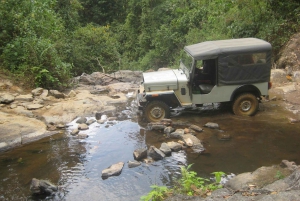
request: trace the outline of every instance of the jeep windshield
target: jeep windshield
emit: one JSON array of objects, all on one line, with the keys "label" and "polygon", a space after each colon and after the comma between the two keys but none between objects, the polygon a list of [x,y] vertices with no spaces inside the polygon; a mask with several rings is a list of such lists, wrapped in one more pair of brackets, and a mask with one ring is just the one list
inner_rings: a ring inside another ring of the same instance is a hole
[{"label": "jeep windshield", "polygon": [[189,54],[185,53],[185,55],[184,53],[181,59],[180,67],[187,76],[189,76],[190,71],[191,72],[193,64],[194,64],[194,61],[193,56],[192,58]]}]

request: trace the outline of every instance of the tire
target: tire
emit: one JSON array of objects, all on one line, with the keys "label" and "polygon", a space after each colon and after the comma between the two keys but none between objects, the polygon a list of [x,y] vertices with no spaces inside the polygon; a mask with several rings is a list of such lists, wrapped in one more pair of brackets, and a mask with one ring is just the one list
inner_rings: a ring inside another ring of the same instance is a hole
[{"label": "tire", "polygon": [[157,122],[165,118],[169,118],[170,116],[170,110],[169,106],[165,103],[161,101],[151,101],[146,105],[144,109],[144,113],[145,117],[148,122]]},{"label": "tire", "polygon": [[251,116],[255,115],[258,109],[259,103],[257,99],[253,94],[249,93],[244,93],[240,95],[234,100],[233,107],[233,112],[235,115],[246,116]]}]

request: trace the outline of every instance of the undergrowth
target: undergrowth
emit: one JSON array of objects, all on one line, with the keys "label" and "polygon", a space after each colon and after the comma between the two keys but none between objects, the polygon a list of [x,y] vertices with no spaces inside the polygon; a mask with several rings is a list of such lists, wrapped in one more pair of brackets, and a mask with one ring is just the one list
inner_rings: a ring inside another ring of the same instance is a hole
[{"label": "undergrowth", "polygon": [[221,177],[226,174],[223,172],[216,172],[210,173],[214,175],[214,182],[211,182],[211,180],[200,177],[198,177],[196,172],[195,171],[191,171],[190,169],[193,164],[191,164],[186,167],[181,167],[181,179],[177,180],[176,184],[173,188],[169,188],[165,186],[161,186],[153,185],[151,186],[152,190],[146,195],[142,196],[140,199],[143,201],[159,201],[163,200],[169,196],[173,194],[182,194],[190,196],[200,196],[204,197],[208,195],[213,191],[222,187],[221,183],[220,185]]}]

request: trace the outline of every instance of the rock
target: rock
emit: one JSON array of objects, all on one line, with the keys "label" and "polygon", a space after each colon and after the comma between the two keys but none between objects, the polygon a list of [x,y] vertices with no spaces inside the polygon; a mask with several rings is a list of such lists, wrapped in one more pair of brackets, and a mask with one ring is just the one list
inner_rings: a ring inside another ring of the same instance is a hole
[{"label": "rock", "polygon": [[190,125],[190,127],[189,128],[193,130],[198,132],[202,132],[204,130],[202,128],[196,125]]},{"label": "rock", "polygon": [[78,134],[77,137],[79,139],[84,139],[88,138],[88,135],[86,134]]},{"label": "rock", "polygon": [[155,161],[151,158],[147,158],[143,160],[144,163],[149,164],[154,162]]},{"label": "rock", "polygon": [[280,87],[277,87],[273,90],[275,91],[279,91],[276,93],[280,93],[281,90],[284,94],[289,93],[295,91],[296,91],[296,89],[295,84],[290,84],[292,85],[288,85]]},{"label": "rock", "polygon": [[219,132],[217,135],[218,140],[224,141],[222,140],[230,140],[231,139],[231,135],[224,132]]},{"label": "rock", "polygon": [[159,149],[167,156],[170,156],[172,151],[170,147],[165,143],[162,143]]},{"label": "rock", "polygon": [[290,123],[299,123],[300,121],[299,119],[289,118],[288,118]]},{"label": "rock", "polygon": [[115,121],[119,118],[115,117],[109,117],[108,116],[107,121]]},{"label": "rock", "polygon": [[207,123],[203,126],[214,129],[218,129],[219,127],[220,126],[216,123],[209,122]]},{"label": "rock", "polygon": [[67,96],[67,97],[72,98],[76,96],[76,92],[73,90],[71,90]]},{"label": "rock", "polygon": [[66,96],[62,93],[56,90],[51,90],[49,91],[52,96],[58,99],[61,99],[59,98],[64,99],[65,97]]},{"label": "rock", "polygon": [[165,125],[159,122],[157,123],[148,123],[148,126],[150,130],[163,130],[167,127]]},{"label": "rock", "polygon": [[253,172],[248,172],[240,174],[236,176],[230,180],[225,184],[225,187],[235,191],[237,190],[241,190],[246,189],[248,188],[250,184],[254,184],[257,188],[261,188],[267,185],[272,183],[277,180],[279,179],[275,177],[278,172],[279,172],[284,176],[289,175],[291,171],[286,168],[283,168],[279,166],[274,166],[266,167],[264,166],[259,168]]},{"label": "rock", "polygon": [[38,98],[33,100],[33,104],[43,104],[44,102],[45,101],[39,98]]},{"label": "rock", "polygon": [[133,168],[141,165],[141,162],[139,162],[135,160],[133,161],[128,161],[128,168]]},{"label": "rock", "polygon": [[87,118],[85,117],[80,117],[76,122],[76,123],[81,124],[85,124],[87,122]]},{"label": "rock", "polygon": [[49,91],[44,89],[41,95],[40,94],[40,98],[45,99],[47,98]]},{"label": "rock", "polygon": [[8,104],[12,103],[15,99],[16,98],[12,95],[5,93],[6,94],[1,94],[0,97],[0,103]]},{"label": "rock", "polygon": [[29,110],[34,110],[39,109],[45,107],[43,105],[39,104],[28,104],[30,105],[26,105],[26,108]]},{"label": "rock", "polygon": [[21,102],[29,102],[33,101],[33,97],[32,94],[28,94],[26,95],[20,95],[15,97],[15,100]]},{"label": "rock", "polygon": [[84,124],[79,124],[78,127],[79,130],[85,130],[89,129],[88,125],[83,123]]},{"label": "rock", "polygon": [[134,159],[138,161],[139,161],[147,157],[147,149],[145,148],[139,148],[141,149],[136,149],[133,153]]},{"label": "rock", "polygon": [[182,145],[179,143],[173,141],[171,142],[167,142],[167,145],[171,150],[176,152],[181,150],[182,149]]},{"label": "rock", "polygon": [[286,160],[282,160],[281,164],[280,165],[281,167],[286,168],[287,168],[292,171],[297,170],[295,169],[299,168],[299,166],[297,166],[295,162]]},{"label": "rock", "polygon": [[272,82],[281,83],[286,82],[286,71],[283,69],[272,69],[271,72],[271,80]]},{"label": "rock", "polygon": [[102,115],[104,114],[101,112],[96,112],[95,116],[96,120],[100,120]]},{"label": "rock", "polygon": [[172,120],[170,119],[164,119],[160,120],[160,123],[166,126],[168,126],[172,125]]},{"label": "rock", "polygon": [[78,128],[77,128],[71,131],[73,132],[69,133],[72,135],[77,135],[79,132]]},{"label": "rock", "polygon": [[192,148],[194,152],[199,153],[205,151],[205,149],[202,144],[200,140],[198,138],[191,134],[187,134],[182,136],[182,140],[184,141],[185,145],[186,145]]},{"label": "rock", "polygon": [[105,122],[105,120],[98,120],[97,123],[102,124],[106,123]]},{"label": "rock", "polygon": [[168,135],[175,130],[173,127],[169,126],[167,127],[166,128],[165,126],[164,133]]},{"label": "rock", "polygon": [[58,123],[60,124],[56,124],[58,125],[56,126],[58,129],[62,129],[66,128],[66,125],[62,123]]},{"label": "rock", "polygon": [[153,146],[150,146],[150,147],[148,151],[148,156],[149,156],[154,160],[162,160],[165,156],[165,154],[160,150]]},{"label": "rock", "polygon": [[174,133],[173,131],[170,135],[171,138],[176,138],[181,139],[184,134],[184,130],[182,129],[176,129]]},{"label": "rock", "polygon": [[187,134],[191,132],[192,131],[188,128],[184,128],[184,134]]},{"label": "rock", "polygon": [[123,168],[124,164],[123,162],[119,162],[119,163],[111,165],[111,166],[106,169],[102,171],[102,178],[105,179],[111,176],[116,176],[120,175]]},{"label": "rock", "polygon": [[294,80],[293,78],[294,81],[299,83],[300,81],[300,71],[295,71],[293,74]]},{"label": "rock", "polygon": [[33,194],[38,194],[43,195],[41,194],[47,195],[51,195],[58,190],[58,187],[54,185],[50,182],[45,180],[39,180],[35,178],[34,178],[31,180],[30,189]]},{"label": "rock", "polygon": [[97,121],[94,119],[90,119],[85,123],[88,125],[90,125],[94,123],[95,122]]},{"label": "rock", "polygon": [[37,89],[33,89],[31,92],[33,96],[39,96],[43,93],[44,89],[42,88],[35,88]]}]

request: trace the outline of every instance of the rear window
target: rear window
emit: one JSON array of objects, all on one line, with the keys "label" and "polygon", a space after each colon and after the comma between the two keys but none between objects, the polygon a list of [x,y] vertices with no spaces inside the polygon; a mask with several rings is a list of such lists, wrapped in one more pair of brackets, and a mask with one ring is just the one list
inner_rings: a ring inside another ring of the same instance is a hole
[{"label": "rear window", "polygon": [[234,55],[230,55],[228,59],[228,67],[246,66],[252,65],[265,64],[266,62],[266,53],[254,53],[252,54],[246,54]]}]

